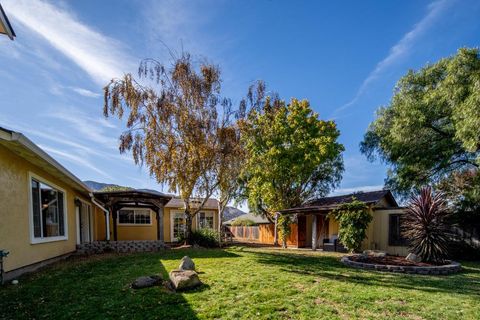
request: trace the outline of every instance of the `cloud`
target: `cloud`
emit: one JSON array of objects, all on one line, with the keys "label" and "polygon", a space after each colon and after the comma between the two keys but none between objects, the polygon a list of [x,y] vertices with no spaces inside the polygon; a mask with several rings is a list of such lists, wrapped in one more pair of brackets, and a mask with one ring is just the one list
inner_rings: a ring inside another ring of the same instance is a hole
[{"label": "cloud", "polygon": [[73,132],[77,132],[81,137],[101,145],[110,149],[118,149],[118,140],[112,137],[112,131],[116,133],[116,126],[112,123],[100,117],[92,117],[75,108],[64,108],[62,109],[57,109],[51,112],[46,113],[46,117],[61,120],[67,125],[68,123]]},{"label": "cloud", "polygon": [[104,86],[112,77],[118,77],[134,69],[133,60],[125,51],[124,46],[119,42],[104,35],[83,23],[67,10],[39,0],[10,0],[3,3],[5,8],[12,20],[25,26],[33,33],[38,35],[67,57],[88,74],[96,84]]},{"label": "cloud", "polygon": [[351,187],[345,188],[341,188],[337,189],[332,192],[331,192],[330,196],[349,194],[361,191],[366,192],[371,191],[382,190],[384,187],[384,185],[367,185],[365,186]]},{"label": "cloud", "polygon": [[83,156],[79,155],[74,155],[73,153],[69,153],[47,146],[43,145],[39,145],[40,148],[47,152],[55,155],[65,160],[72,162],[76,164],[90,169],[107,178],[112,179],[109,175],[94,165]]},{"label": "cloud", "polygon": [[101,96],[101,94],[96,92],[91,91],[87,89],[76,87],[69,87],[70,89],[79,94],[83,96],[93,98],[97,98]]},{"label": "cloud", "polygon": [[429,30],[446,10],[455,1],[445,0],[439,0],[432,3],[428,6],[427,14],[389,50],[388,54],[384,59],[380,61],[364,80],[357,91],[354,97],[348,102],[335,110],[333,114],[334,119],[340,112],[356,104],[371,84],[373,82],[379,78],[387,69],[409,54],[410,50],[414,47],[416,41]]}]

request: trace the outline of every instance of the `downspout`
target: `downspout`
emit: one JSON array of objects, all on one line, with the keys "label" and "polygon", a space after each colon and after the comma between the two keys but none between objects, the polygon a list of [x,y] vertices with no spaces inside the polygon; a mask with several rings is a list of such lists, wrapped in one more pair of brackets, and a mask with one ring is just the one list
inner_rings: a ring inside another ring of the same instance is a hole
[{"label": "downspout", "polygon": [[109,216],[110,218],[110,214],[109,210],[102,206],[94,197],[93,193],[91,193],[89,194],[92,202],[103,211],[104,211],[106,219],[106,240],[109,241],[110,239],[110,224],[109,226],[110,221]]}]

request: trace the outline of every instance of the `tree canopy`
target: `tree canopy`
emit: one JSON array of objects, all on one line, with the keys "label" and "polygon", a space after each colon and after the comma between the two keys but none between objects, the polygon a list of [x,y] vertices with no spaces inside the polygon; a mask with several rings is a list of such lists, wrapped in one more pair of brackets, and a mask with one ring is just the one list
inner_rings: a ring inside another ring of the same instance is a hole
[{"label": "tree canopy", "polygon": [[456,55],[426,66],[418,71],[410,71],[397,83],[391,103],[377,110],[377,117],[370,125],[361,145],[361,150],[371,161],[378,157],[390,166],[386,184],[397,191],[406,193],[417,187],[433,182],[438,182],[455,172],[472,169],[477,170],[480,163],[480,59],[478,49],[461,48]]},{"label": "tree canopy", "polygon": [[[252,109],[243,125],[242,141],[246,154],[246,160],[242,173],[243,185],[249,206],[252,211],[272,219],[274,213],[283,209],[299,206],[304,202],[315,197],[324,196],[335,186],[339,183],[343,169],[342,152],[345,148],[337,140],[339,136],[339,132],[334,122],[321,120],[317,113],[313,112],[308,101],[293,99],[287,104],[282,100],[267,97],[260,107]],[[280,230],[284,237],[289,234],[287,230]],[[288,222],[280,221],[281,225],[288,227]]]},{"label": "tree canopy", "polygon": [[[202,209],[204,204],[217,188],[219,183],[217,167],[222,160],[217,157],[228,158],[229,152],[237,150],[229,147],[236,141],[231,135],[226,119],[230,114],[230,101],[221,96],[221,81],[219,68],[215,65],[204,62],[194,63],[190,55],[186,53],[174,59],[172,65],[167,67],[152,58],[141,61],[137,78],[127,73],[123,78],[112,80],[105,88],[104,113],[106,117],[113,115],[122,118],[128,112],[126,124],[127,129],[120,137],[120,153],[131,151],[136,164],[146,165],[150,173],[159,183],[167,185],[172,192],[178,192],[184,201],[187,227],[187,240],[191,231],[192,218]],[[192,208],[190,199],[195,195],[203,198],[201,204]]]}]

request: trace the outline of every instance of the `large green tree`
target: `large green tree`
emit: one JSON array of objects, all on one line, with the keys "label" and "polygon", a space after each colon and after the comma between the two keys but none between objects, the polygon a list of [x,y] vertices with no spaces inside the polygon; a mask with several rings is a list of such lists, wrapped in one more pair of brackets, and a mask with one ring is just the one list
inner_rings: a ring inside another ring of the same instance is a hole
[{"label": "large green tree", "polygon": [[[337,140],[339,136],[339,132],[334,122],[321,120],[317,113],[313,112],[307,100],[292,99],[288,104],[276,98],[266,98],[263,103],[252,109],[243,124],[242,140],[246,154],[246,161],[242,175],[246,196],[250,209],[271,219],[275,213],[283,209],[299,206],[306,201],[321,196],[325,196],[335,186],[339,183],[343,169],[342,152],[345,148]],[[289,226],[289,217],[282,216],[280,223],[284,247]]]},{"label": "large green tree", "polygon": [[480,59],[478,49],[461,48],[457,54],[428,65],[417,71],[410,70],[397,84],[390,104],[379,109],[375,120],[370,125],[361,145],[361,150],[371,160],[379,157],[390,166],[386,183],[398,191],[406,193],[416,187],[439,182],[456,172],[467,170],[478,170],[480,159]]}]

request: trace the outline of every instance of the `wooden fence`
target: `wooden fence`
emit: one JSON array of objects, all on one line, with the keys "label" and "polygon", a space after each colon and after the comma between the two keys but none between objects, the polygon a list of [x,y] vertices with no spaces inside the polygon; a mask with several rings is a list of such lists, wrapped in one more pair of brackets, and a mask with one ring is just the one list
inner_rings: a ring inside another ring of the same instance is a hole
[{"label": "wooden fence", "polygon": [[[231,234],[234,241],[243,242],[256,242],[264,244],[268,244],[273,245],[274,241],[274,224],[262,224],[254,226],[227,226],[227,228]],[[297,224],[290,224],[291,231],[290,235],[287,240],[287,245],[293,246],[297,245]]]}]

